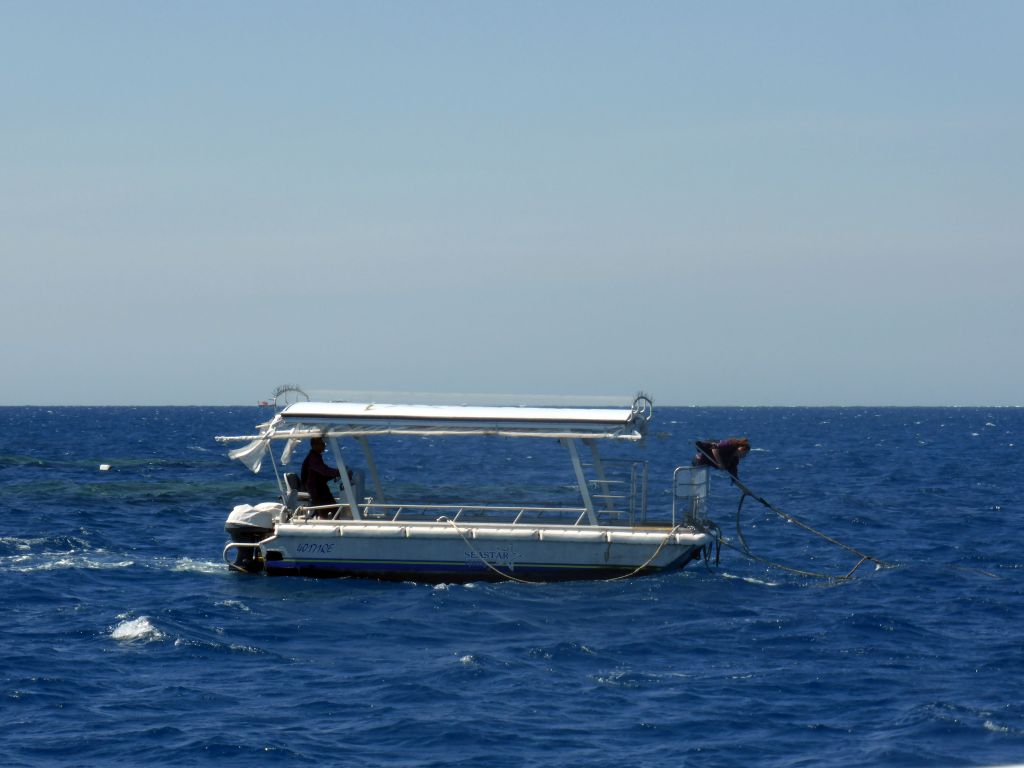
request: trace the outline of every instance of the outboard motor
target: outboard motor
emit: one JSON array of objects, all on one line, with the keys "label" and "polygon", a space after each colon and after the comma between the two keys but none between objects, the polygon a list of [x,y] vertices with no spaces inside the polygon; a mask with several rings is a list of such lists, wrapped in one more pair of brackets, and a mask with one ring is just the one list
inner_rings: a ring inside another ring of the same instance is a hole
[{"label": "outboard motor", "polygon": [[230,564],[234,569],[250,573],[260,573],[264,568],[264,562],[260,548],[255,544],[273,535],[276,524],[282,520],[286,507],[279,503],[262,503],[255,506],[246,504],[235,506],[225,524],[225,530],[229,535],[232,543],[240,544],[234,548],[236,553],[234,562]]}]

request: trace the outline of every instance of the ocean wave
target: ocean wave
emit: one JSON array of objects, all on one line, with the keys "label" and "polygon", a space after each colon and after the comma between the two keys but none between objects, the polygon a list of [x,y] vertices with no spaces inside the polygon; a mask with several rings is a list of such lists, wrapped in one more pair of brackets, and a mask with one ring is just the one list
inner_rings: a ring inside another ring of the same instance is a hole
[{"label": "ocean wave", "polygon": [[541,659],[547,661],[572,659],[581,655],[586,656],[591,656],[595,655],[595,651],[586,645],[576,642],[562,641],[548,647],[539,647],[531,648],[528,653],[530,657]]},{"label": "ocean wave", "polygon": [[594,675],[593,679],[598,685],[615,688],[642,689],[659,683],[664,677],[660,675],[626,669],[618,669],[607,673]]},{"label": "ocean wave", "polygon": [[16,555],[0,556],[0,572],[28,573],[61,570],[86,570],[91,571],[125,569],[134,567],[170,573],[187,573],[207,575],[220,575],[229,573],[223,561],[199,561],[186,556],[174,558],[155,557],[142,559],[135,554],[107,552],[101,549],[94,550],[56,552],[50,551],[37,552],[25,551]]},{"label": "ocean wave", "polygon": [[[250,644],[224,641],[215,638],[189,636],[194,633],[195,628],[178,627],[177,630],[157,627],[149,617],[144,615],[132,618],[127,614],[122,614],[116,617],[123,620],[111,629],[109,635],[111,639],[130,644],[138,644],[173,640],[173,647],[219,652],[238,653],[249,655],[261,655],[267,652],[263,649]],[[220,630],[215,630],[214,634],[219,634]]]},{"label": "ocean wave", "polygon": [[983,724],[983,728],[994,733],[1007,734],[1017,734],[1019,735],[1024,732],[1013,729],[1007,726],[1000,725],[995,723],[991,720],[985,720]]},{"label": "ocean wave", "polygon": [[88,549],[90,545],[86,540],[73,536],[42,536],[32,537],[2,536],[0,540],[0,555],[11,553],[29,552],[35,548],[61,548],[68,551]]},{"label": "ocean wave", "polygon": [[135,619],[124,620],[113,628],[110,633],[110,637],[115,640],[129,643],[158,641],[164,639],[165,635],[151,623],[148,617],[142,616]]},{"label": "ocean wave", "polygon": [[722,578],[726,579],[743,581],[750,584],[760,586],[776,587],[781,586],[781,582],[774,582],[747,576],[740,576],[722,571],[721,574]]},{"label": "ocean wave", "polygon": [[232,608],[236,609],[245,613],[252,613],[252,609],[244,603],[238,600],[232,599],[216,602],[215,605],[223,607]]},{"label": "ocean wave", "polygon": [[268,652],[256,646],[233,643],[228,643],[199,639],[183,637],[176,637],[174,641],[174,647],[180,647],[214,651],[225,651],[253,655],[262,655]]},{"label": "ocean wave", "polygon": [[[223,561],[197,561],[187,557],[181,557],[166,562],[160,566],[172,572],[183,573],[215,574],[218,575],[228,572]],[[152,563],[146,563],[147,567],[151,565],[158,565],[157,560]]]},{"label": "ocean wave", "polygon": [[84,570],[108,570],[128,568],[135,565],[135,561],[130,559],[116,559],[125,556],[116,554],[108,558],[93,553],[89,555],[65,553],[42,553],[0,558],[0,572],[7,571],[18,573],[42,572],[65,569]]}]

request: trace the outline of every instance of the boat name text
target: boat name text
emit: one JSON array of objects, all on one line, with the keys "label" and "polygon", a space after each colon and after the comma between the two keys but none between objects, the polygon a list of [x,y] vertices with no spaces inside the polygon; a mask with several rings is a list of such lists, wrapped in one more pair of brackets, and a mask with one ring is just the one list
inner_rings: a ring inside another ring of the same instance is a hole
[{"label": "boat name text", "polygon": [[466,562],[477,561],[486,561],[492,563],[500,563],[511,564],[516,562],[522,554],[512,548],[507,549],[480,551],[465,551]]},{"label": "boat name text", "polygon": [[333,551],[334,543],[301,543],[296,548],[296,552],[302,554],[312,553],[313,554],[329,554]]}]

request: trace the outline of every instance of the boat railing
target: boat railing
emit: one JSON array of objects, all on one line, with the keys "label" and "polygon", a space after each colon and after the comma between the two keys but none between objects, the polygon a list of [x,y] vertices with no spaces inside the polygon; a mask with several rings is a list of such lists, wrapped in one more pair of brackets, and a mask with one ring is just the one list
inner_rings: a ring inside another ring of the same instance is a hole
[{"label": "boat railing", "polygon": [[360,509],[364,518],[395,521],[402,520],[423,520],[434,521],[443,517],[455,522],[487,522],[514,525],[537,523],[583,525],[587,523],[587,510],[582,507],[475,504],[440,504],[398,503],[390,504],[368,503]]},{"label": "boat railing", "polygon": [[644,461],[613,459],[603,459],[602,466],[611,472],[603,476],[588,479],[587,486],[597,514],[627,522],[631,525],[637,525],[646,522],[648,463]]},{"label": "boat railing", "polygon": [[[477,504],[383,503],[369,501],[359,505],[359,515],[362,520],[381,522],[435,522],[442,518],[455,522],[472,523],[497,523],[508,525],[544,524],[582,526],[588,525],[588,510],[583,507]],[[319,507],[299,507],[290,517],[291,521],[323,522],[337,519],[352,520],[348,505],[327,505]],[[598,522],[603,525],[629,525],[630,515],[627,509],[595,510]]]},{"label": "boat railing", "polygon": [[700,528],[707,523],[707,503],[710,487],[710,474],[707,467],[681,466],[676,468],[673,474],[672,491],[672,526],[676,524],[678,514],[683,524]]}]

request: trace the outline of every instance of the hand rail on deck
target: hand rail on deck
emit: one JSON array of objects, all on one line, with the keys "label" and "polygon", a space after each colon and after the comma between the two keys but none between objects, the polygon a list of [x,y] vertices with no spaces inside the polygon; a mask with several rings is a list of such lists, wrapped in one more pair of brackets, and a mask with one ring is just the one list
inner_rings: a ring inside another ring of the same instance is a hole
[{"label": "hand rail on deck", "polygon": [[[710,487],[710,474],[707,467],[687,466],[679,466],[673,471],[672,488],[672,525],[676,525],[677,509],[677,502],[684,499],[687,503],[684,522],[690,524],[701,521],[706,517],[706,505]],[[685,474],[687,482],[680,482],[680,476]]]},{"label": "hand rail on deck", "polygon": [[[381,519],[385,521],[396,522],[400,516],[410,513],[445,513],[453,522],[458,521],[461,517],[475,513],[504,513],[513,519],[500,521],[508,525],[522,525],[527,520],[534,520],[547,514],[555,514],[560,516],[577,515],[573,524],[577,526],[584,522],[587,516],[587,509],[582,507],[535,506],[523,505],[492,505],[383,503],[370,502],[359,506],[361,519]],[[348,506],[343,504],[301,507],[297,511],[302,510],[308,513],[339,509]],[[615,510],[601,510],[599,514],[617,517],[629,514],[627,510],[613,509]],[[322,521],[338,519],[333,517],[315,519]]]},{"label": "hand rail on deck", "polygon": [[271,536],[256,542],[245,542],[229,541],[223,549],[222,556],[226,564],[233,565],[228,556],[230,550],[244,548],[258,549],[275,537]]}]

